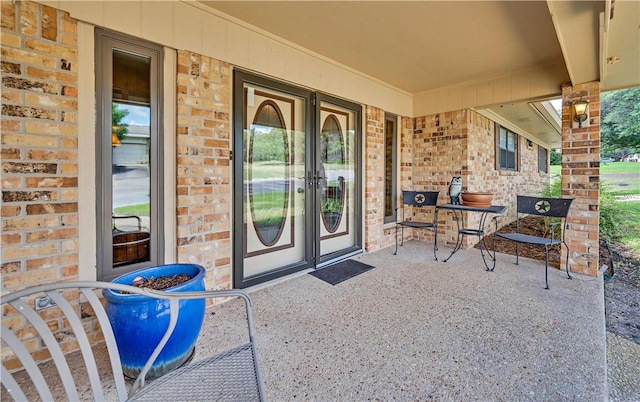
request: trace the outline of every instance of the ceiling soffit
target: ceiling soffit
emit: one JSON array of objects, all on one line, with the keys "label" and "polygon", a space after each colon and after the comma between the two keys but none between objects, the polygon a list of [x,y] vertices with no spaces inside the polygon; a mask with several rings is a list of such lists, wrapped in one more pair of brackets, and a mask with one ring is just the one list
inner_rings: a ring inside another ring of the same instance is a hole
[{"label": "ceiling soffit", "polygon": [[562,50],[572,84],[577,84],[591,82],[599,80],[599,14],[604,11],[604,2],[598,1],[548,1],[548,5]]},{"label": "ceiling soffit", "polygon": [[201,1],[206,5],[370,76],[410,93],[415,93],[458,83],[556,63],[564,60],[547,4],[539,1],[404,1],[400,2],[380,1]]},{"label": "ceiling soffit", "polygon": [[[600,59],[601,73],[601,87],[603,91],[632,87],[640,85],[640,1],[632,0],[618,0],[612,3],[604,3],[608,6],[601,17],[601,44],[601,55]],[[609,21],[605,18],[610,15]]]},{"label": "ceiling soffit", "polygon": [[[415,94],[465,82],[470,82],[536,68],[544,69],[559,86],[569,77],[574,84],[600,80],[603,90],[640,85],[640,2],[633,0],[577,1],[550,0],[542,1],[253,1],[202,1],[200,3],[248,24],[384,82],[406,92]],[[531,106],[539,102],[533,101],[520,104],[500,104],[487,108],[487,114],[515,125],[530,136],[550,145],[559,143],[558,122]],[[607,21],[603,15],[613,7],[613,18]],[[620,62],[612,64],[605,63],[608,57],[620,58]],[[561,65],[565,67],[551,71],[544,66]]]}]

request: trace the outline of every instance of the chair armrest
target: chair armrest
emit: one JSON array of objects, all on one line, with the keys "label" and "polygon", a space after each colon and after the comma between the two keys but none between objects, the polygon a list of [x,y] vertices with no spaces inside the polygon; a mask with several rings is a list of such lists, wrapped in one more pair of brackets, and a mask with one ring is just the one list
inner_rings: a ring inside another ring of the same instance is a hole
[{"label": "chair armrest", "polygon": [[[249,338],[248,342],[234,348],[183,366],[162,377],[167,377],[184,369],[185,373],[198,367],[211,367],[217,382],[208,381],[205,391],[234,389],[224,384],[238,384],[249,393],[258,397],[248,397],[243,400],[264,400],[260,373],[257,361],[253,315],[249,296],[243,290],[209,290],[185,292],[173,292],[141,288],[110,282],[84,281],[74,281],[39,285],[0,295],[0,304],[5,312],[10,305],[14,315],[19,317],[33,329],[35,336],[41,338],[43,350],[47,350],[54,364],[40,367],[37,355],[33,357],[24,342],[31,338],[22,339],[3,324],[1,333],[4,356],[6,342],[7,349],[13,351],[18,363],[25,368],[25,375],[19,384],[3,364],[1,380],[3,388],[3,401],[5,387],[15,400],[32,400],[31,392],[39,394],[39,400],[80,400],[76,381],[88,381],[94,400],[107,400],[116,398],[122,402],[132,396],[149,394],[152,400],[177,400],[176,396],[164,399],[155,396],[156,384],[160,384],[160,378],[145,386],[145,377],[167,343],[178,323],[181,302],[188,299],[241,298],[244,302],[245,318],[242,338],[230,338],[229,344]],[[168,301],[169,309],[163,316],[168,323],[161,325],[162,338],[155,345],[133,385],[128,387],[125,381],[116,336],[104,302],[105,291],[123,292]],[[67,360],[61,341],[52,331],[46,320],[37,312],[31,300],[45,294],[54,302],[47,313],[64,320],[66,324],[65,331],[76,340],[79,355],[77,361],[85,375],[82,379],[74,377],[70,363],[76,359]],[[97,363],[91,337],[97,329],[102,332],[106,356],[103,362]],[[76,300],[82,300],[93,312],[91,326],[87,326],[83,315],[78,314]],[[175,393],[181,394],[187,386],[184,379],[177,382],[183,385],[182,391],[172,383]],[[46,367],[53,375],[45,381],[41,367]],[[183,397],[188,400],[212,400],[216,397]],[[250,373],[236,376],[239,361],[243,365],[242,373]],[[219,373],[226,370],[225,380],[219,380]],[[218,358],[221,355],[234,357],[227,359]],[[103,378],[102,371],[106,372],[112,372]],[[195,374],[196,380],[200,383],[201,377]]]},{"label": "chair armrest", "polygon": [[[129,391],[129,398],[145,387],[146,375],[153,362],[164,347],[173,331],[177,321],[178,313],[178,301],[183,300],[224,298],[239,297],[244,301],[247,327],[247,331],[249,342],[253,345],[255,338],[254,323],[251,300],[245,291],[236,289],[222,290],[212,290],[181,292],[169,292],[161,290],[157,290],[146,288],[142,288],[145,295],[159,299],[167,299],[170,303],[171,319],[167,331],[163,337]],[[256,374],[259,379],[261,374]]]}]

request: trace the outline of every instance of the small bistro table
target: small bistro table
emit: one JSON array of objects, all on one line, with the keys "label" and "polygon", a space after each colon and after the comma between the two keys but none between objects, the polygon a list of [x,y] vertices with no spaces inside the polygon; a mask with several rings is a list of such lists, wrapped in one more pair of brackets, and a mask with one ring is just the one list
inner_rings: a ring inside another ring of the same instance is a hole
[{"label": "small bistro table", "polygon": [[[456,244],[450,255],[443,261],[446,262],[461,248],[463,239],[465,235],[471,235],[478,236],[480,243],[480,249],[483,261],[487,271],[494,271],[496,261],[495,242],[493,245],[493,250],[489,250],[485,237],[485,233],[484,228],[488,214],[502,215],[505,211],[507,206],[496,205],[492,205],[488,207],[476,207],[461,205],[445,204],[435,206],[437,210],[449,210],[453,211],[458,230]],[[477,229],[465,227],[463,211],[481,213],[480,221]],[[490,268],[487,260],[487,255],[492,263]],[[497,220],[495,220],[496,231],[497,233]],[[460,211],[460,217],[458,217],[458,211]]]}]

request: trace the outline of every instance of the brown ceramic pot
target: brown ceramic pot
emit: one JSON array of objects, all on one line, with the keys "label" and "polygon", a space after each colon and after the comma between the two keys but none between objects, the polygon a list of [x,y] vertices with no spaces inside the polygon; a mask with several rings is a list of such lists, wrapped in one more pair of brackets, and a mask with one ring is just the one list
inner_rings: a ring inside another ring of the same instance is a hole
[{"label": "brown ceramic pot", "polygon": [[490,206],[494,195],[493,193],[483,192],[462,192],[461,195],[463,205],[478,207],[486,207]]}]

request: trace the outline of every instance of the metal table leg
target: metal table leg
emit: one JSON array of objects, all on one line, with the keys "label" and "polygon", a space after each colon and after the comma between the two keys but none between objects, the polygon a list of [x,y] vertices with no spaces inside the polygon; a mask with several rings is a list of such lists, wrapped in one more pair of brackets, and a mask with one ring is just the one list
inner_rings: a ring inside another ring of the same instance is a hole
[{"label": "metal table leg", "polygon": [[[484,226],[486,221],[487,213],[482,213],[478,232],[480,247],[481,254],[487,271],[493,271],[495,267],[496,261],[495,240],[495,236],[493,237],[492,246],[492,252],[489,248],[486,239],[486,234],[484,231]],[[492,262],[491,268],[489,268],[489,265],[486,259],[488,257]],[[497,220],[494,220],[496,227],[497,232]],[[484,252],[486,251],[487,255],[486,258]],[[482,249],[484,245],[484,250]]]},{"label": "metal table leg", "polygon": [[[454,248],[448,257],[442,261],[446,262],[461,248],[462,242],[464,235],[461,230],[464,226],[464,216],[462,213],[460,218],[459,220],[458,215],[456,210],[453,210],[454,216],[455,221],[456,219],[457,227],[457,237],[456,244]],[[460,220],[461,218],[462,220],[462,228],[461,225]]]},{"label": "metal table leg", "polygon": [[[492,252],[488,246],[484,230],[484,226],[486,221],[487,212],[482,212],[478,229],[464,228],[464,216],[461,212],[460,218],[458,218],[457,210],[453,210],[455,220],[456,220],[458,231],[456,244],[450,255],[443,261],[446,262],[461,248],[464,236],[467,235],[473,235],[478,236],[479,240],[482,259],[487,271],[493,271],[496,263],[495,238],[493,239]],[[492,262],[491,267],[489,265],[487,258]],[[496,232],[497,230],[497,220],[496,223]]]}]

